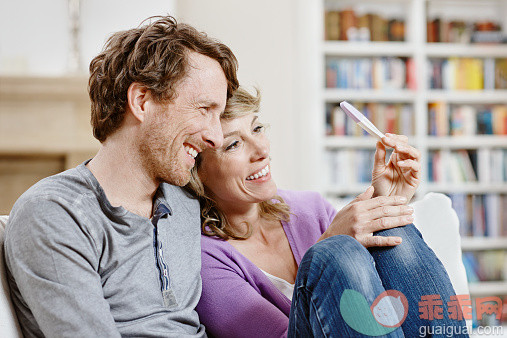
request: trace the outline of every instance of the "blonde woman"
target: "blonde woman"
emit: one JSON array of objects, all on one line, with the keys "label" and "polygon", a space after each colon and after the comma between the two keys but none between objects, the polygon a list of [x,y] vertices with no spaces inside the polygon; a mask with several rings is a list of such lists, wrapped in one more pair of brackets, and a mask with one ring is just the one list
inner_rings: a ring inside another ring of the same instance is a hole
[{"label": "blonde woman", "polygon": [[[444,268],[411,222],[413,210],[407,205],[419,183],[419,151],[408,145],[406,136],[387,135],[377,146],[371,187],[338,212],[317,193],[278,190],[271,173],[269,143],[258,117],[260,94],[254,95],[240,87],[228,102],[222,120],[224,143],[221,148],[203,151],[198,157],[189,188],[200,198],[202,221],[202,273],[203,292],[197,311],[210,336],[223,337],[321,337],[354,336],[377,332],[391,336],[419,336],[419,327],[441,325],[464,329],[464,321],[452,321],[446,316],[441,320],[424,320],[419,318],[418,302],[423,295],[439,294],[444,301],[443,313],[447,313],[445,303],[454,292]],[[372,331],[367,327],[351,327],[351,322],[343,319],[344,311],[358,318],[366,315],[358,304],[340,303],[342,294],[347,289],[357,291],[370,305],[384,290],[393,289],[402,292],[409,305],[404,319],[391,305],[381,310]],[[385,146],[395,148],[387,165]],[[385,323],[396,325],[386,329]]]}]

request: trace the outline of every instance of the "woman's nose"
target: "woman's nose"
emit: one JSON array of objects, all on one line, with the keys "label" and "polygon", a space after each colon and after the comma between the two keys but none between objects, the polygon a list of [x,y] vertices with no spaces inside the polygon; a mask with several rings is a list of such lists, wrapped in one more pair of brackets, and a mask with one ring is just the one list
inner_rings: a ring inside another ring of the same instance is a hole
[{"label": "woman's nose", "polygon": [[261,160],[266,158],[269,157],[269,142],[266,140],[257,140],[254,145],[253,160]]}]

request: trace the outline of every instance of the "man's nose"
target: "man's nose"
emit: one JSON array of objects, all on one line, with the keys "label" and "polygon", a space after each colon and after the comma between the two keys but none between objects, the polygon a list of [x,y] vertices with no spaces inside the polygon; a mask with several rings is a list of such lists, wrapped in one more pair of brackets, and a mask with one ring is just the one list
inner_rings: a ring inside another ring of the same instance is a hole
[{"label": "man's nose", "polygon": [[212,118],[208,126],[207,125],[203,134],[203,138],[206,144],[212,148],[218,148],[222,147],[224,139],[223,138],[223,134],[221,126],[220,119],[219,115]]}]

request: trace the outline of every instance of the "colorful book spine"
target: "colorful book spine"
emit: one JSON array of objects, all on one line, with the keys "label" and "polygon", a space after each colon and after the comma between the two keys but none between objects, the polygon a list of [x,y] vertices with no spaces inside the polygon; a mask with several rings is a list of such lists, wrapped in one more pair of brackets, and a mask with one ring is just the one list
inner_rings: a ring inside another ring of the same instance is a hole
[{"label": "colorful book spine", "polygon": [[[357,108],[380,130],[385,132],[410,136],[414,135],[414,114],[412,105],[396,103],[397,104],[373,103],[353,102],[352,104]],[[344,113],[338,105],[327,105],[326,132],[327,135],[344,136],[366,136],[370,135],[362,129],[350,118]]]},{"label": "colorful book spine", "polygon": [[502,104],[481,106],[482,105],[450,105],[445,102],[433,102],[428,104],[428,135],[435,136],[448,136],[446,135],[459,136],[488,135],[507,135],[507,105]]},{"label": "colorful book spine", "polygon": [[351,8],[345,8],[341,10],[330,9],[325,12],[324,21],[325,40],[332,40],[361,41],[405,41],[405,21],[398,18],[388,18],[377,13],[367,13],[359,15]]},{"label": "colorful book spine", "polygon": [[428,84],[430,89],[463,90],[484,90],[507,89],[507,59],[479,58],[461,58],[451,57],[446,59],[440,59],[436,58],[428,61],[428,67],[430,71],[429,82]]},{"label": "colorful book spine", "polygon": [[[326,60],[326,88],[356,89],[374,89],[378,90],[395,89],[393,90],[408,88],[407,80],[411,81],[410,88],[415,90],[415,74],[411,73],[407,73],[407,61],[404,59],[392,57],[386,58],[358,58],[354,59],[346,58],[338,58]],[[412,66],[409,70],[413,72],[415,71]]]},{"label": "colorful book spine", "polygon": [[507,234],[507,195],[497,194],[491,194],[475,195],[469,194],[457,193],[455,194],[449,194],[454,209],[458,217],[460,226],[460,235],[465,236],[490,237],[505,237]]},{"label": "colorful book spine", "polygon": [[430,182],[443,183],[452,183],[479,182],[483,184],[494,183],[507,183],[507,150],[499,148],[489,149],[488,147],[476,150],[442,150],[429,152],[428,167],[428,178]]}]

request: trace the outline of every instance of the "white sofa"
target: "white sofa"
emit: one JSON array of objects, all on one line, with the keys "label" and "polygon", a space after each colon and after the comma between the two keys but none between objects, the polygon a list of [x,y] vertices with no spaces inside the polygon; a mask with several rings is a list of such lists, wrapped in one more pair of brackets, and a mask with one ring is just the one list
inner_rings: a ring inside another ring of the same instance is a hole
[{"label": "white sofa", "polygon": [[7,220],[7,216],[0,216],[0,280],[1,284],[0,295],[0,337],[6,338],[23,337],[21,332],[19,326],[10,297],[5,268],[3,254],[4,231]]},{"label": "white sofa", "polygon": [[[418,227],[429,246],[433,249],[446,268],[451,280],[457,294],[469,294],[465,271],[461,258],[461,240],[459,234],[459,222],[456,213],[452,208],[450,199],[445,195],[433,193],[429,193],[421,200],[413,203],[415,211],[415,219],[414,224]],[[4,231],[7,220],[7,216],[0,216],[0,278],[1,282],[0,297],[0,337],[5,338],[18,337],[22,337],[9,295],[3,256],[3,249]]]}]

